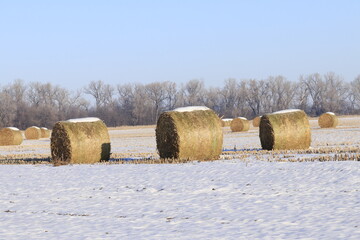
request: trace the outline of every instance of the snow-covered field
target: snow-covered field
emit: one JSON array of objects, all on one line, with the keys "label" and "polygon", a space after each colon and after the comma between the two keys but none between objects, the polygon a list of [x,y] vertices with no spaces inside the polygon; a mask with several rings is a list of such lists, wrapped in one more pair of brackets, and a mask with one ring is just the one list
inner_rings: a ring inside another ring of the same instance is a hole
[{"label": "snow-covered field", "polygon": [[[291,162],[277,161],[270,158],[269,152],[261,154],[257,128],[252,128],[247,133],[231,133],[228,128],[224,128],[224,149],[244,149],[250,152],[244,156],[235,153],[229,158],[223,156],[222,160],[210,162],[195,162],[180,164],[109,164],[53,166],[49,164],[25,165],[0,165],[0,239],[360,239],[360,161]],[[153,127],[142,128],[118,129],[110,130],[113,156],[150,156],[157,157]],[[336,129],[319,129],[312,119],[312,145],[313,149],[332,148],[343,149],[347,147],[358,148],[360,144],[360,117],[340,118],[340,126]],[[45,157],[50,154],[49,140],[25,141],[20,147],[0,147],[0,157],[7,155],[15,157],[37,155]],[[260,152],[256,157],[251,153]],[[297,155],[306,157],[305,153]]]}]

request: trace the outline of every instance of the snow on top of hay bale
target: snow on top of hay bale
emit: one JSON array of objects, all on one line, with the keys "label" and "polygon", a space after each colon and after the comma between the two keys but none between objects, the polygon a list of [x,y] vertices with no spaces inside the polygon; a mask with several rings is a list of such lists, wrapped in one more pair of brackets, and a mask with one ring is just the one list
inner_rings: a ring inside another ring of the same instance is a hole
[{"label": "snow on top of hay bale", "polygon": [[224,121],[232,121],[234,119],[230,118],[225,118],[220,120]]},{"label": "snow on top of hay bale", "polygon": [[171,111],[178,112],[188,112],[197,111],[201,111],[212,110],[205,106],[190,106],[188,107],[183,107],[177,108]]},{"label": "snow on top of hay bale", "polygon": [[88,117],[86,118],[82,118],[70,119],[66,121],[69,122],[78,123],[81,122],[91,122],[102,121],[98,118],[94,117]]},{"label": "snow on top of hay bale", "polygon": [[237,117],[240,119],[245,120],[249,120],[247,118],[243,117]]},{"label": "snow on top of hay bale", "polygon": [[325,112],[328,114],[335,115],[335,113],[333,112]]},{"label": "snow on top of hay bale", "polygon": [[6,127],[6,128],[16,131],[20,131],[18,128],[14,127]]},{"label": "snow on top of hay bale", "polygon": [[272,113],[273,114],[281,114],[294,112],[301,111],[303,110],[297,109],[285,109],[287,110],[283,110]]}]

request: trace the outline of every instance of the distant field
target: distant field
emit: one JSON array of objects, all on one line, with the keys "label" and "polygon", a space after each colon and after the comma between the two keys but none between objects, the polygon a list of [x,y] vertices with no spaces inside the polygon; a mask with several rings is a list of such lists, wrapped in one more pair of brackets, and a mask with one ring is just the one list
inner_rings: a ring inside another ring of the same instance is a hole
[{"label": "distant field", "polygon": [[[312,138],[311,149],[304,151],[272,151],[270,152],[261,150],[258,128],[251,127],[248,132],[244,132],[232,133],[229,127],[224,127],[224,151],[221,157],[223,159],[241,159],[245,161],[250,161],[254,159],[266,161],[314,161],[318,160],[322,161],[337,160],[358,160],[360,156],[360,116],[339,116],[339,126],[335,129],[321,129],[318,125],[316,118],[310,118],[310,122],[312,133]],[[155,130],[155,125],[148,126],[125,126],[113,128],[109,128],[112,152],[111,159],[111,163],[117,163],[122,159],[127,159],[126,163],[136,162],[139,163],[154,163],[159,162],[159,157],[156,149]],[[0,146],[0,164],[41,163],[48,163],[51,157],[50,150],[50,139],[42,139],[38,140],[26,140],[19,146]],[[133,159],[141,159],[137,161],[127,161]]]}]

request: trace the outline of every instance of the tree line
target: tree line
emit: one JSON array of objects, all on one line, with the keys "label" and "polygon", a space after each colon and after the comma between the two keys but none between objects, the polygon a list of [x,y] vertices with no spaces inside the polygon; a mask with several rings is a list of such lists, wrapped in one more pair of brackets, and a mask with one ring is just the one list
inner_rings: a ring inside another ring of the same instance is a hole
[{"label": "tree line", "polygon": [[113,85],[107,84],[100,80],[91,82],[81,89],[74,91],[49,83],[43,83],[37,82],[25,83],[21,80],[16,80],[9,84],[0,87],[0,127],[13,126],[23,129],[33,125],[51,128],[56,121],[89,116],[98,117],[105,121],[108,126],[135,125],[155,124],[158,117],[161,112],[179,107],[187,106],[204,105],[214,110],[220,117],[231,118],[242,116],[250,119],[263,114],[285,109],[294,108],[302,109],[311,116],[316,116],[329,111],[339,114],[358,114],[360,110],[360,75],[350,82],[346,82],[337,74],[330,72],[323,75],[317,73],[306,75],[301,75],[297,81],[290,81],[282,76],[271,76],[265,79],[249,79],[239,80],[230,78],[225,80],[221,87],[206,87],[203,80],[194,79],[180,85],[170,81],[162,82],[153,82],[148,84],[132,83]]}]

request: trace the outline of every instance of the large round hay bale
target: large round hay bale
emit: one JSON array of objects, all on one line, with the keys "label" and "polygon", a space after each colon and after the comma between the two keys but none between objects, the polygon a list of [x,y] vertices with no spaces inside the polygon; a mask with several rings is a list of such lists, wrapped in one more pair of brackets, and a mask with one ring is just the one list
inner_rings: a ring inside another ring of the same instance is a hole
[{"label": "large round hay bale", "polygon": [[16,145],[20,145],[23,141],[23,136],[20,130],[16,128],[12,127],[8,127],[6,128],[2,128],[0,131],[0,146]]},{"label": "large round hay bale", "polygon": [[42,127],[40,128],[41,132],[41,138],[49,138],[50,136],[51,131],[48,129],[44,127]]},{"label": "large round hay bale", "polygon": [[40,139],[41,137],[41,131],[39,127],[34,126],[27,128],[25,131],[25,135],[26,139]]},{"label": "large round hay bale", "polygon": [[318,123],[321,128],[336,128],[336,127],[338,124],[338,117],[332,112],[326,112],[319,116]]},{"label": "large round hay bale", "polygon": [[231,121],[230,126],[232,132],[239,132],[248,131],[250,127],[250,123],[247,119],[242,117],[237,117],[239,118],[235,118]]},{"label": "large round hay bale", "polygon": [[310,145],[311,141],[311,135],[309,121],[307,116],[305,112],[301,110],[295,109],[291,109],[289,110],[285,110],[262,116],[260,122],[260,137],[262,148],[268,150],[276,150],[299,149],[308,149]]},{"label": "large round hay bale", "polygon": [[156,128],[156,139],[158,152],[161,158],[166,158],[186,160],[207,160],[218,159],[222,151],[223,135],[221,124],[217,115],[210,109],[206,107],[185,107],[183,108],[178,108],[172,111],[163,112],[159,117]]},{"label": "large round hay bale", "polygon": [[230,126],[231,122],[233,119],[231,118],[223,118],[225,119],[221,119],[222,127],[226,127]]},{"label": "large round hay bale", "polygon": [[255,117],[252,121],[253,127],[259,127],[260,123],[261,116],[259,116]]},{"label": "large round hay bale", "polygon": [[97,118],[81,118],[79,119],[69,119],[71,120],[57,122],[52,129],[51,138],[51,152],[52,160],[55,165],[74,163],[93,163],[98,162],[101,160],[109,160],[110,154],[110,139],[107,127],[103,121]]}]

